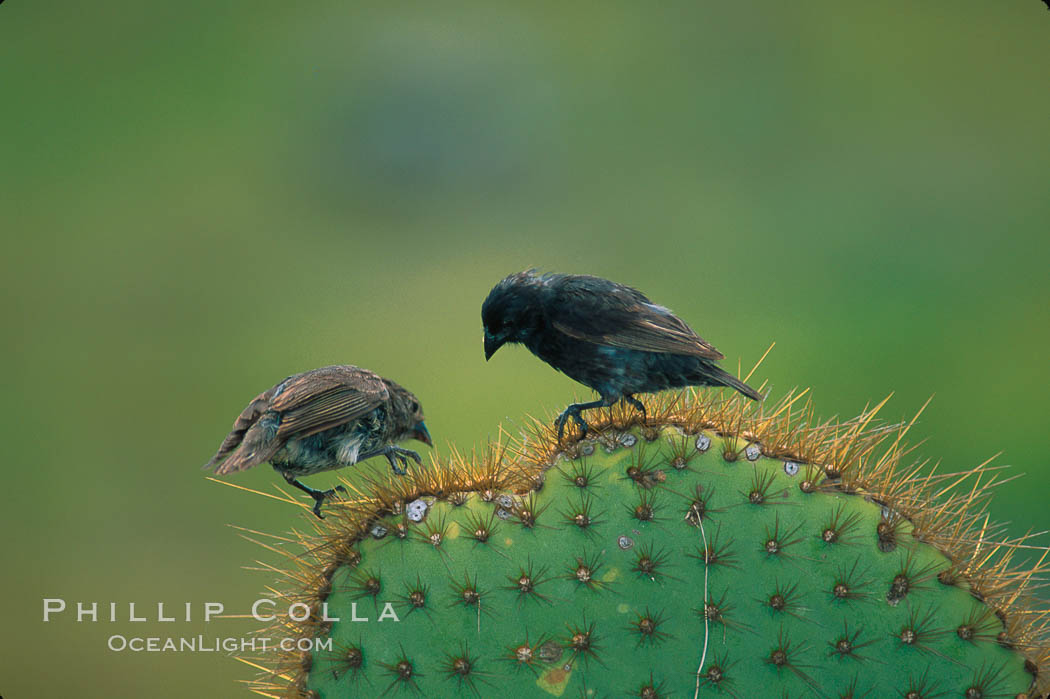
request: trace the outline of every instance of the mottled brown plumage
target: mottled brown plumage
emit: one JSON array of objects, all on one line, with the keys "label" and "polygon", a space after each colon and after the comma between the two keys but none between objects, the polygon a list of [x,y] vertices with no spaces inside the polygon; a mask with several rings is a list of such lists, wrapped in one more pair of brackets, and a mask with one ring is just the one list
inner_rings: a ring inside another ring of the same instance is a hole
[{"label": "mottled brown plumage", "polygon": [[411,439],[432,443],[423,419],[422,408],[415,396],[396,383],[360,367],[340,365],[320,368],[289,377],[253,399],[239,416],[217,452],[204,467],[222,475],[241,471],[267,461],[291,484],[310,494],[315,500],[314,512],[320,517],[320,504],[332,491],[318,491],[298,482],[297,477],[348,466],[376,455],[384,455],[396,473],[403,473],[409,457],[420,462],[417,452],[394,446],[395,442]]}]

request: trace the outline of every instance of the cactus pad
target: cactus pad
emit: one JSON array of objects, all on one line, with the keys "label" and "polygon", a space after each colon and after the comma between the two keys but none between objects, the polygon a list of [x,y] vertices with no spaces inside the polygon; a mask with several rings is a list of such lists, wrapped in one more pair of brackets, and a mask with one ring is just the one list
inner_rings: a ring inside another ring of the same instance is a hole
[{"label": "cactus pad", "polygon": [[[305,622],[283,621],[279,634],[322,640],[319,649],[287,654],[274,672],[253,684],[258,694],[327,697],[362,696],[687,696],[958,697],[1037,696],[1046,637],[1018,601],[1036,572],[1010,570],[1011,542],[972,544],[988,473],[977,471],[939,476],[902,466],[904,426],[874,426],[874,411],[844,425],[807,426],[791,415],[791,397],[766,414],[747,414],[739,401],[651,401],[645,424],[624,410],[609,410],[590,440],[556,442],[541,425],[512,453],[497,445],[485,458],[432,465],[409,480],[373,483],[369,495],[335,508],[309,543],[318,560],[288,572],[297,585],[283,597],[311,611]],[[947,486],[977,479],[954,498]]]}]

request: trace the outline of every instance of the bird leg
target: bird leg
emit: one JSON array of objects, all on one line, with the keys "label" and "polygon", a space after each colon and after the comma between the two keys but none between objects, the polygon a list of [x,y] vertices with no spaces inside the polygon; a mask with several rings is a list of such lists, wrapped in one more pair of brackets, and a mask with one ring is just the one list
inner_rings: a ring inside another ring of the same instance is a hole
[{"label": "bird leg", "polygon": [[324,519],[320,510],[321,506],[325,499],[334,495],[337,491],[342,493],[346,492],[345,486],[340,485],[323,491],[312,488],[302,483],[291,473],[282,471],[281,474],[289,484],[307,493],[315,500],[315,504],[312,510],[318,518]]},{"label": "bird leg", "polygon": [[615,399],[603,397],[601,399],[587,403],[571,404],[561,413],[555,421],[555,425],[557,429],[558,440],[561,441],[566,422],[571,417],[581,430],[581,439],[585,436],[588,430],[588,425],[580,415],[581,411],[594,408],[604,407],[608,407],[615,403]]},{"label": "bird leg", "polygon": [[639,399],[634,398],[633,394],[625,394],[622,399],[631,405],[642,413],[643,424],[647,422],[647,412],[643,403]]},{"label": "bird leg", "polygon": [[[423,462],[420,456],[417,452],[392,445],[388,445],[384,447],[357,457],[359,462],[377,455],[382,455],[386,457],[394,473],[398,475],[403,475],[407,474],[408,459],[413,459],[419,466]],[[397,465],[400,461],[401,466]]]}]

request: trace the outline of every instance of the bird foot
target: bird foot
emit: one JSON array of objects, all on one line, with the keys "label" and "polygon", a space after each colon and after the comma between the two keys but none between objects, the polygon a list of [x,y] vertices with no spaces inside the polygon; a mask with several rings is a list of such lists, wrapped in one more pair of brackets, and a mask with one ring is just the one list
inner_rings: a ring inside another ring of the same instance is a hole
[{"label": "bird foot", "polygon": [[292,472],[283,471],[278,469],[279,473],[284,477],[287,483],[301,490],[306,493],[314,499],[315,503],[312,509],[313,513],[320,519],[325,519],[320,511],[321,507],[326,498],[335,496],[336,492],[343,493],[347,492],[345,487],[341,485],[335,486],[334,488],[322,491],[317,489],[312,488],[300,482]]},{"label": "bird foot", "polygon": [[391,445],[384,449],[383,453],[387,458],[394,473],[398,475],[407,475],[408,460],[411,459],[421,466],[422,460],[418,452]]},{"label": "bird foot", "polygon": [[588,425],[580,415],[581,411],[595,408],[608,407],[614,404],[617,399],[616,397],[603,395],[602,399],[587,403],[577,403],[569,405],[558,417],[555,421],[557,432],[558,441],[561,441],[565,426],[570,417],[579,426],[581,433],[578,439],[583,439],[586,435],[589,429]]},{"label": "bird foot", "polygon": [[315,501],[314,507],[312,509],[313,513],[320,519],[325,519],[321,512],[321,506],[325,500],[335,496],[337,492],[343,494],[347,492],[344,486],[340,485],[324,491],[316,490],[311,494]]},{"label": "bird foot", "polygon": [[570,417],[580,429],[580,440],[585,437],[589,429],[587,424],[580,414],[580,408],[576,405],[570,405],[557,417],[554,424],[557,430],[557,436],[559,443],[562,439],[565,426]]},{"label": "bird foot", "polygon": [[642,413],[642,424],[647,424],[647,412],[644,404],[639,400],[633,397],[633,395],[627,395],[622,399],[625,401]]}]

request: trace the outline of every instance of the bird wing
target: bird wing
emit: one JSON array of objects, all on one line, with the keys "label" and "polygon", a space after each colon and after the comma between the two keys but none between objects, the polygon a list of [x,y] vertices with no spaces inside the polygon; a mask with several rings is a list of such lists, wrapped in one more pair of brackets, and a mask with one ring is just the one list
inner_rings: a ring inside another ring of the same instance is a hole
[{"label": "bird wing", "polygon": [[270,409],[280,414],[280,421],[277,433],[278,441],[282,443],[293,437],[305,437],[339,425],[348,423],[370,412],[388,400],[389,393],[381,377],[367,370],[349,366],[333,366],[308,372],[292,377],[279,386],[280,390],[272,399]]},{"label": "bird wing", "polygon": [[664,307],[652,303],[641,292],[629,287],[595,277],[571,276],[559,281],[554,305],[548,303],[548,316],[556,329],[574,338],[604,345],[651,352],[691,355],[714,360],[724,359],[724,355],[700,337],[685,323]]},{"label": "bird wing", "polygon": [[[353,420],[373,410],[388,399],[389,394],[381,378],[372,372],[352,366],[331,366],[291,376],[258,396],[244,409],[218,451],[204,467],[222,474],[243,470],[269,459],[289,438],[307,436]],[[279,415],[279,421],[259,420],[266,414]]]}]

